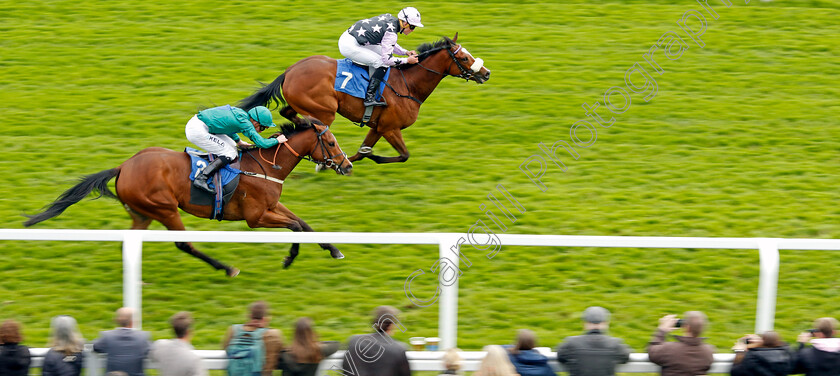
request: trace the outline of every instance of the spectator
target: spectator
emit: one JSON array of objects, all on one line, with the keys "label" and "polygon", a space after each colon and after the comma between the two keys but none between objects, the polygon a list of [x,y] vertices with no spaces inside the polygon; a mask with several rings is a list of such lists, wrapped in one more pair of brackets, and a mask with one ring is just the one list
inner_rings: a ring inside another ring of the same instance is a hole
[{"label": "spectator", "polygon": [[443,367],[446,371],[437,376],[457,375],[461,374],[461,356],[457,353],[461,351],[461,349],[454,347],[446,351],[443,355]]},{"label": "spectator", "polygon": [[278,358],[283,345],[280,330],[268,328],[271,318],[268,304],[262,300],[250,304],[248,317],[249,321],[244,324],[233,325],[229,327],[222,341],[222,346],[228,353],[229,358],[237,355],[230,355],[235,351],[249,352],[253,350],[254,359],[250,356],[229,362],[228,373],[233,376],[270,376],[277,365]]},{"label": "spectator", "polygon": [[[816,319],[814,325],[815,329],[810,332],[805,332],[799,335],[797,339],[799,346],[795,356],[795,365],[792,373],[803,373],[808,376],[836,375],[840,374],[840,338],[836,338],[836,330],[838,323],[836,319],[828,317]],[[810,347],[805,346],[806,341],[811,343]]]},{"label": "spectator", "polygon": [[509,357],[517,373],[522,376],[555,376],[554,372],[548,363],[548,358],[534,349],[536,346],[536,336],[534,331],[523,329],[518,331],[516,343],[513,347],[509,349]]},{"label": "spectator", "polygon": [[779,335],[775,332],[771,331],[767,331],[760,336],[753,334],[748,335],[738,340],[733,348],[736,354],[732,367],[730,372],[732,376],[749,376],[753,375],[762,376],[783,376],[788,374],[792,369],[792,358],[788,348],[780,339]]},{"label": "spectator", "polygon": [[400,313],[396,308],[389,306],[380,306],[375,309],[373,325],[376,333],[354,336],[349,339],[348,348],[342,363],[342,373],[360,376],[401,376],[412,375],[406,354],[406,346],[393,340],[392,336],[397,325],[401,325],[396,316]]},{"label": "spectator", "polygon": [[51,324],[51,340],[52,346],[46,354],[43,363],[42,372],[42,376],[80,376],[82,367],[84,354],[84,340],[78,330],[76,320],[70,316],[62,315],[54,317]]},{"label": "spectator", "polygon": [[163,339],[155,341],[151,348],[149,356],[152,360],[156,362],[159,369],[160,376],[208,376],[207,372],[202,366],[200,357],[194,353],[194,349],[191,344],[191,340],[193,333],[192,328],[193,320],[189,312],[182,311],[177,313],[170,318],[170,323],[177,338],[171,340],[167,339]]},{"label": "spectator", "polygon": [[125,306],[116,311],[115,320],[118,328],[112,330],[101,332],[100,337],[93,342],[93,351],[101,353],[107,353],[106,372],[122,371],[131,376],[144,376],[144,360],[148,354],[150,347],[149,333],[133,330],[133,309]]},{"label": "spectator", "polygon": [[18,322],[11,320],[5,320],[0,327],[0,358],[0,375],[7,376],[27,376],[31,360],[30,352],[28,347],[19,343],[24,339],[21,333],[21,326]]},{"label": "spectator", "polygon": [[321,360],[336,352],[339,346],[339,342],[335,341],[323,342],[319,342],[317,334],[313,331],[313,323],[311,319],[307,318],[302,318],[296,321],[294,339],[289,350],[282,352],[281,357],[283,376],[315,376]]},{"label": "spectator", "polygon": [[[707,317],[699,311],[686,312],[684,320],[678,320],[675,315],[667,315],[660,319],[658,328],[648,346],[648,353],[650,361],[662,367],[661,376],[703,375],[709,370],[713,361],[714,348],[710,345],[704,343],[700,336],[707,325]],[[677,342],[666,342],[665,335],[678,327],[682,327],[685,336],[674,336]]]},{"label": "spectator", "polygon": [[496,345],[491,345],[484,348],[487,353],[480,365],[479,370],[475,372],[473,376],[519,376],[516,372],[514,367],[510,362],[508,354],[503,347]]},{"label": "spectator", "polygon": [[597,306],[587,307],[582,316],[585,335],[567,337],[558,348],[557,353],[558,361],[566,366],[570,376],[615,376],[615,366],[625,363],[629,360],[630,348],[620,339],[606,335],[609,326],[610,312],[604,308]]}]

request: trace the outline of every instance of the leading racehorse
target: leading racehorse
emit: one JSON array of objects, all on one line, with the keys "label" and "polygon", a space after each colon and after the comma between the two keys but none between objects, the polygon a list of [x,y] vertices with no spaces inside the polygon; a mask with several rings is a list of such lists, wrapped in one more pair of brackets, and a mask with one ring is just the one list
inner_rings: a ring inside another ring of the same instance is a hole
[{"label": "leading racehorse", "polygon": [[[484,84],[489,78],[490,72],[483,64],[483,60],[475,58],[461,45],[457,43],[457,32],[452,40],[446,37],[434,43],[426,43],[417,48],[419,63],[401,66],[391,72],[383,93],[387,106],[375,108],[368,123],[370,129],[358,152],[350,158],[351,162],[368,157],[376,163],[404,162],[410,157],[400,131],[416,122],[420,107],[445,76],[452,76]],[[333,124],[336,112],[353,122],[360,123],[365,110],[362,99],[334,90],[337,61],[326,56],[312,56],[301,60],[289,67],[275,80],[241,101],[239,107],[246,110],[258,106],[266,106],[272,101],[285,106],[281,111],[293,115],[297,113],[312,116],[327,124]],[[383,157],[372,154],[372,148],[381,137],[385,138],[400,155],[396,157]]]},{"label": "leading racehorse", "polygon": [[[42,212],[32,216],[23,224],[27,227],[56,216],[94,191],[122,202],[133,220],[132,229],[146,229],[154,219],[170,230],[185,230],[178,208],[197,217],[211,218],[212,207],[190,204],[190,179],[191,164],[189,154],[156,147],[152,147],[140,151],[117,167],[84,177],[80,183],[65,192]],[[240,169],[251,173],[242,175],[233,196],[223,209],[223,219],[232,221],[245,220],[249,227],[287,228],[297,232],[314,230],[278,201],[283,187],[283,181],[301,160],[307,158],[332,168],[343,175],[352,173],[352,165],[327,126],[312,118],[304,119],[295,117],[292,124],[286,124],[282,133],[288,138],[288,142],[266,149],[253,149],[242,152]],[[175,242],[179,249],[206,262],[217,269],[223,269],[230,278],[239,274],[239,269],[224,264],[200,252],[190,242]],[[331,257],[339,259],[345,256],[332,244],[322,243],[321,247],[330,251]],[[284,267],[288,267],[297,255],[299,244],[293,243],[290,249],[290,254],[284,261]],[[116,196],[110,191],[107,184],[115,177]],[[271,137],[280,136],[280,131]]]}]

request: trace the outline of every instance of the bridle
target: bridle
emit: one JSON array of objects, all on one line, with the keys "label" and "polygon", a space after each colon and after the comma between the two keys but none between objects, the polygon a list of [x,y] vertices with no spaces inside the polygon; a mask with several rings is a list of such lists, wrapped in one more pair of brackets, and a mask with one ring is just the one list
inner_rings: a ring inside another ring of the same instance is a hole
[{"label": "bridle", "polygon": [[[450,64],[446,68],[445,72],[439,72],[423,65],[418,61],[417,65],[428,71],[445,77],[447,76],[451,76],[463,79],[467,82],[475,76],[483,65],[483,59],[476,58],[472,66],[468,68],[464,67],[455,55],[463,48],[460,44],[454,52],[450,49],[454,46],[450,45],[434,48],[423,52],[422,55],[428,56],[440,50],[446,49],[451,58]],[[422,105],[424,102],[411,95],[410,90],[408,95],[401,94],[389,83],[385,81],[385,85],[392,90],[395,95],[402,98],[408,98]],[[456,64],[462,74],[456,75],[448,73],[448,71],[452,64],[453,61]],[[410,87],[409,86],[403,70],[399,70],[406,88]]]},{"label": "bridle", "polygon": [[[419,62],[417,64],[426,70],[433,73],[445,76],[451,76],[467,80],[468,81],[473,78],[483,65],[483,60],[479,58],[475,58],[475,61],[471,67],[464,67],[456,56],[457,53],[462,49],[462,45],[458,44],[456,50],[452,51],[451,46],[441,47],[427,51],[424,54],[428,55],[434,52],[436,52],[442,49],[446,49],[451,58],[451,61],[445,72],[439,72],[424,66]],[[459,75],[455,75],[448,73],[449,68],[452,64],[453,61],[456,64],[461,73]]]},{"label": "bridle", "polygon": [[[311,128],[316,134],[319,148],[324,156],[324,160],[319,161],[309,156],[302,156],[291,147],[288,142],[282,143],[293,155],[300,159],[307,160],[314,163],[323,165],[341,172],[338,168],[340,164],[335,162],[335,157],[343,156],[346,161],[347,158],[346,153],[342,151],[341,153],[335,154],[330,154],[328,149],[322,137],[329,130],[329,126],[325,125],[324,130],[319,132],[315,126]],[[277,158],[280,148],[279,144],[271,161],[267,160],[262,154],[263,149],[259,149],[258,153],[261,159],[267,163],[270,163],[274,169],[278,169],[281,167],[276,164]]]}]

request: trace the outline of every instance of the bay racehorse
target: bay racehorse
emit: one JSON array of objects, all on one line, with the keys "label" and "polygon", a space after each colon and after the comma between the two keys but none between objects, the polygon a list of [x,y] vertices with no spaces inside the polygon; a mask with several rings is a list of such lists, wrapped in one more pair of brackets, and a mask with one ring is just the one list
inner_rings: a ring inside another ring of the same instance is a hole
[{"label": "bay racehorse", "polygon": [[[388,106],[375,108],[367,125],[370,129],[358,152],[350,158],[351,162],[367,157],[377,163],[405,162],[410,156],[400,132],[414,123],[417,119],[420,107],[445,76],[452,76],[484,84],[489,78],[490,72],[483,64],[483,60],[475,58],[457,42],[457,32],[452,40],[446,37],[434,43],[425,43],[417,48],[419,63],[400,66],[391,71],[382,95]],[[280,112],[293,116],[298,113],[314,117],[326,124],[333,124],[336,112],[353,122],[361,123],[365,109],[362,99],[334,90],[337,61],[326,56],[312,56],[298,61],[272,82],[241,101],[239,107],[246,110],[258,106],[267,106],[272,102],[286,106]],[[372,148],[381,137],[385,138],[398,153],[398,157],[384,157],[373,154]]]},{"label": "bay racehorse", "polygon": [[[152,146],[142,150],[117,167],[84,177],[80,183],[66,191],[42,212],[32,216],[23,224],[27,227],[56,216],[94,191],[98,191],[100,195],[117,199],[123,204],[133,221],[131,229],[147,229],[154,219],[170,230],[185,230],[178,208],[197,217],[211,218],[212,206],[190,204],[190,180],[191,162],[187,153]],[[339,174],[351,174],[352,165],[327,126],[314,119],[303,119],[295,117],[292,124],[283,125],[283,131],[270,136],[276,137],[283,133],[288,138],[287,142],[268,149],[252,149],[243,151],[239,169],[264,176],[260,177],[243,174],[233,196],[223,209],[223,219],[232,221],[245,220],[249,227],[287,228],[293,231],[315,231],[278,201],[282,191],[283,181],[301,160],[305,158],[332,168]],[[240,273],[237,268],[224,264],[200,252],[190,242],[175,242],[177,248],[206,262],[218,270],[223,269],[230,278]],[[284,267],[288,267],[297,255],[299,244],[293,243],[289,255],[284,261]],[[334,245],[323,243],[321,247],[329,251],[333,258],[344,258],[342,254]],[[116,195],[110,191],[107,184],[116,177]]]}]

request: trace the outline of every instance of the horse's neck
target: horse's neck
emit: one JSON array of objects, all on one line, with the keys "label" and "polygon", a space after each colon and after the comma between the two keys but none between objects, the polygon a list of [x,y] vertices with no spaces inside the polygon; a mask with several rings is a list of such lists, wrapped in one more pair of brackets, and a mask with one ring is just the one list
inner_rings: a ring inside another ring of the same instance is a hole
[{"label": "horse's neck", "polygon": [[[409,88],[410,94],[421,101],[425,101],[439,84],[446,75],[444,71],[448,69],[447,64],[449,58],[445,51],[440,51],[426,59],[422,62],[402,71],[408,84]],[[394,78],[402,81],[401,77]]]},{"label": "horse's neck", "polygon": [[[300,163],[301,159],[293,154],[284,144],[279,144],[272,148],[252,150],[250,154],[256,158],[256,163],[252,158],[247,158],[251,163],[246,164],[246,159],[243,158],[242,165],[242,169],[246,171],[258,173],[264,173],[268,176],[284,181],[294,168]],[[289,145],[301,156],[307,155],[310,151],[305,149],[302,142],[294,142],[294,140],[288,140]],[[279,169],[273,168],[272,162],[281,167]]]}]

